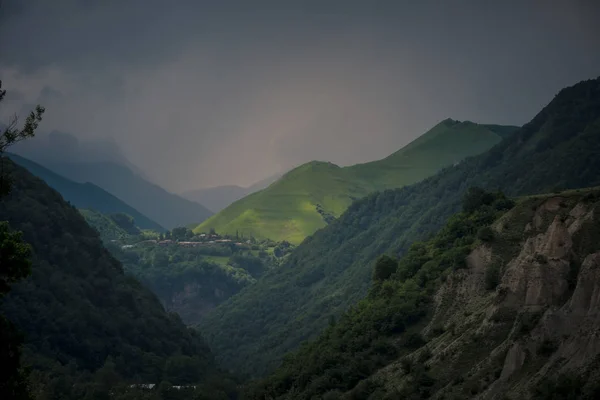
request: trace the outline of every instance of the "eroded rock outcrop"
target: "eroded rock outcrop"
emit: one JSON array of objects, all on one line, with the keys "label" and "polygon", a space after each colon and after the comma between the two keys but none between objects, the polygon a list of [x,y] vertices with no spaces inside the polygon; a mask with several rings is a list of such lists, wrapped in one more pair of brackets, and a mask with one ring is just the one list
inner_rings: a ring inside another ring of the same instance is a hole
[{"label": "eroded rock outcrop", "polygon": [[[533,398],[544,379],[556,379],[563,374],[584,377],[582,385],[587,387],[593,384],[593,377],[600,377],[600,219],[596,216],[600,208],[600,196],[572,192],[572,194],[532,198],[523,201],[492,226],[496,236],[492,242],[478,246],[467,258],[467,268],[453,273],[446,278],[434,297],[434,311],[429,323],[423,330],[431,356],[425,363],[431,373],[445,383],[432,394],[432,398],[522,399]],[[401,387],[404,378],[391,378],[401,367],[397,365],[386,368],[381,375],[383,380],[394,381],[394,387]],[[498,286],[492,289],[486,276],[491,273],[498,273]]]}]

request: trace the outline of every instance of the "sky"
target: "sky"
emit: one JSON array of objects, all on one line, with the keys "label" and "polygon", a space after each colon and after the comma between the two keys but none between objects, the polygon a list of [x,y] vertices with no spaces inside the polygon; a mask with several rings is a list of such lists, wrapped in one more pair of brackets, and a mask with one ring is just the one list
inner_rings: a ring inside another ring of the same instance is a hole
[{"label": "sky", "polygon": [[0,111],[1,121],[40,102],[47,110],[39,131],[58,130],[76,135],[80,140],[109,140],[117,144],[125,156],[155,182],[174,192],[227,184],[247,185],[311,160],[322,160],[347,165],[386,157],[445,118],[479,122],[522,125],[530,120],[562,88],[600,75],[600,2],[593,0],[438,1],[276,0],[0,0],[0,78],[8,93]]}]

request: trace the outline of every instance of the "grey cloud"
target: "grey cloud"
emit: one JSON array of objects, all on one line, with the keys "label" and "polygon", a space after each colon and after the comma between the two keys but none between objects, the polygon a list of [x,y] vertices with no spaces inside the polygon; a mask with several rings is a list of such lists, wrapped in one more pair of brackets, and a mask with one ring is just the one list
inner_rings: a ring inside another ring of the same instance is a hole
[{"label": "grey cloud", "polygon": [[[23,103],[43,102],[47,109],[44,127],[74,132],[82,139],[113,138],[131,161],[159,183],[174,191],[221,184],[247,184],[312,159],[328,160],[344,165],[383,157],[446,117],[484,122],[523,124],[562,87],[598,75],[600,68],[599,2],[592,1],[419,2],[405,1],[235,1],[149,0],[145,1],[5,0],[0,18],[0,53],[9,55],[0,59],[0,79],[24,95]],[[43,88],[52,88],[56,97]]]},{"label": "grey cloud", "polygon": [[11,91],[7,91],[3,101],[10,102],[21,102],[25,100],[25,95],[21,92],[14,90],[9,90]]},{"label": "grey cloud", "polygon": [[63,93],[49,86],[44,86],[40,92],[39,98],[39,102],[41,103],[52,102],[52,101],[61,99],[64,97]]}]

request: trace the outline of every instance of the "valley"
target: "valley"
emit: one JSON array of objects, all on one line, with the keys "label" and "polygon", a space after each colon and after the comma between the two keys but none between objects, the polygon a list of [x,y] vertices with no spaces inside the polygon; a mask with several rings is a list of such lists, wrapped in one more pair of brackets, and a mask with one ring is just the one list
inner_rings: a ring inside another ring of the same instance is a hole
[{"label": "valley", "polygon": [[[218,355],[219,360],[228,368],[256,376],[273,371],[288,352],[298,348],[304,341],[313,339],[335,318],[357,303],[366,295],[371,284],[369,266],[383,253],[397,258],[404,256],[412,243],[427,239],[444,225],[450,216],[460,210],[461,197],[470,187],[477,186],[492,190],[501,190],[509,196],[519,196],[595,186],[600,186],[599,160],[596,156],[600,151],[600,80],[594,78],[564,89],[527,124],[485,153],[468,159],[414,185],[372,194],[356,202],[338,219],[299,245],[282,266],[272,271],[216,309],[200,325],[208,342]],[[565,160],[564,154],[578,154]]]},{"label": "valley", "polygon": [[511,4],[384,2],[375,7],[358,2],[182,2],[170,8],[159,2],[24,2],[0,1],[0,283],[0,400],[595,400],[600,398],[600,57],[599,3]]},{"label": "valley", "polygon": [[[277,190],[296,197],[295,187],[319,188],[310,198],[355,190],[356,199],[334,217],[320,203],[315,212],[327,223],[299,244],[248,235],[238,229],[232,234],[190,223],[167,230],[98,186],[76,183],[16,154],[2,160],[14,184],[0,215],[32,245],[33,276],[25,282],[14,286],[1,307],[5,315],[27,334],[22,360],[34,366],[35,390],[69,398],[105,390],[136,398],[159,391],[181,397],[201,392],[232,398],[330,399],[445,398],[495,398],[501,393],[517,398],[551,398],[552,387],[589,398],[600,390],[591,383],[599,372],[586,343],[594,342],[593,272],[600,229],[596,217],[600,194],[600,169],[596,155],[600,153],[600,78],[563,89],[539,114],[521,128],[478,125],[447,120],[385,160],[344,168],[314,161],[291,171],[267,187],[232,204],[234,208]],[[461,137],[474,144],[481,135],[498,135],[480,141],[479,153],[444,166],[458,157],[447,141]],[[64,340],[53,339],[75,320],[87,321]],[[142,329],[115,315],[138,315]],[[435,154],[435,163],[414,172],[415,165]],[[417,183],[401,185],[424,171],[432,175]],[[53,326],[31,315],[56,315]],[[589,328],[574,335],[567,327],[581,323]],[[404,177],[397,165],[409,165],[412,176]],[[90,336],[87,342],[73,348],[73,339]],[[65,378],[74,389],[65,391],[62,385]],[[110,320],[99,333],[100,320]],[[564,153],[577,155],[566,163]],[[176,342],[160,344],[158,337]],[[50,265],[72,266],[57,270]],[[377,185],[391,186],[376,192]]]},{"label": "valley", "polygon": [[163,233],[139,230],[133,225],[133,221],[122,216],[110,215],[106,216],[90,210],[80,210],[87,222],[99,232],[105,246],[115,258],[121,262],[125,272],[133,276],[149,288],[156,294],[167,311],[177,313],[187,325],[197,325],[208,312],[246,286],[253,284],[266,272],[279,266],[293,250],[293,246],[287,243],[279,243],[224,236],[214,233],[195,235],[187,228],[182,227]]}]

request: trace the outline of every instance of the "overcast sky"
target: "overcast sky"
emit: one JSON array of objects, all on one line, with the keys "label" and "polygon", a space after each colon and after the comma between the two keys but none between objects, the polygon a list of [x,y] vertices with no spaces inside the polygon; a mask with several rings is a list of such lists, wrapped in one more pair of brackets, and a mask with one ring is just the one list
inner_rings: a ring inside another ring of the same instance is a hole
[{"label": "overcast sky", "polygon": [[345,165],[383,158],[445,118],[520,125],[531,119],[562,87],[600,75],[600,0],[492,1],[262,0],[0,0],[0,78],[10,95],[2,112],[19,110],[25,104],[41,103],[48,109],[41,130],[59,129],[84,138],[114,138],[130,161],[158,183],[173,191],[225,184],[246,185],[314,158]]}]

